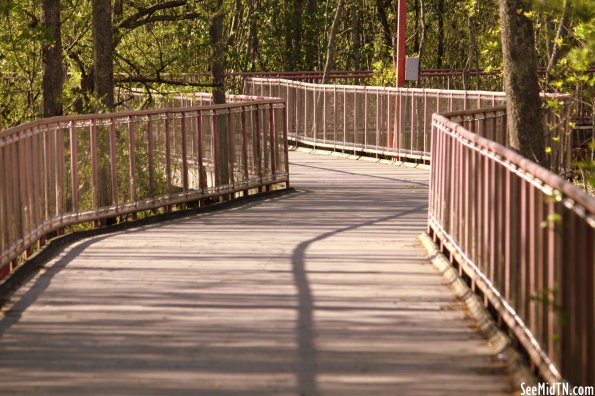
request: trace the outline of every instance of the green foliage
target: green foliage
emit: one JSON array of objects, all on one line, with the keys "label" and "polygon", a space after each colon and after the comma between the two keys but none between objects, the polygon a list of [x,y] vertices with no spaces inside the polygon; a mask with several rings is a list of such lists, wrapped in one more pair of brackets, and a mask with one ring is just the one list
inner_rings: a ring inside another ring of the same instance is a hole
[{"label": "green foliage", "polygon": [[[322,70],[336,1],[224,0],[224,34],[228,71]],[[165,4],[151,0],[125,1],[114,1],[114,69],[117,82],[126,74],[148,81],[134,83],[116,82],[120,86],[163,88],[159,80],[176,79],[185,72],[208,72],[210,61],[208,22],[214,11],[207,1],[189,0],[182,6],[142,13],[153,6]],[[484,0],[465,0],[460,7],[444,0],[409,1],[407,51],[409,55],[421,54],[421,68],[463,68],[467,66],[499,71],[502,67],[501,45],[497,2]],[[42,63],[40,57],[41,43],[48,38],[41,27],[41,0],[0,0],[0,21],[5,27],[0,33],[0,121],[3,128],[40,116]],[[556,30],[564,9],[564,0],[539,0],[533,4],[532,17],[536,24],[540,62],[544,66],[548,60],[548,44],[557,43],[564,55],[549,75],[547,88],[560,92],[573,92],[580,83],[587,103],[593,96],[594,76],[582,73],[594,58],[595,46],[594,2],[587,0],[571,1],[568,31],[573,34],[556,38]],[[92,63],[93,58],[91,0],[62,0],[62,33],[65,82],[62,97],[65,113],[104,111],[101,105],[93,96]],[[359,52],[360,68],[374,70],[377,74],[371,84],[394,85],[394,55],[391,41],[395,31],[394,1],[379,0],[368,4],[356,1],[360,47]],[[335,45],[335,69],[354,69],[353,22],[350,1],[341,18]],[[469,64],[470,25],[474,33],[476,45],[475,59]],[[501,88],[500,77],[496,75],[491,82],[482,82],[481,89],[497,89]],[[193,80],[199,83],[209,84],[208,76]]]}]

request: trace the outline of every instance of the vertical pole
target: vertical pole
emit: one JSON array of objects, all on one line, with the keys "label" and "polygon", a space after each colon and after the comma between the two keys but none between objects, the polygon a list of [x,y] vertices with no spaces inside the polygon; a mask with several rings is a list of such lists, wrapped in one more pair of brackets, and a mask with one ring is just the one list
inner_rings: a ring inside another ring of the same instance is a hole
[{"label": "vertical pole", "polygon": [[[99,189],[98,160],[97,133],[96,121],[94,118],[92,121],[90,133],[90,149],[91,153],[92,175],[92,207],[95,211],[100,207],[99,194]],[[99,226],[99,222],[96,220],[94,224],[96,228]]]},{"label": "vertical pole", "polygon": [[78,169],[77,138],[75,122],[71,120],[70,125],[70,147],[71,151],[70,155],[71,163],[71,183],[72,205],[71,212],[78,212]]},{"label": "vertical pole", "polygon": [[208,187],[206,176],[206,172],[204,168],[203,157],[204,159],[203,136],[202,125],[203,119],[203,115],[199,109],[197,115],[197,151],[198,149],[197,157],[199,177],[199,188],[201,192],[205,192]]},{"label": "vertical pole", "polygon": [[118,192],[117,169],[117,162],[116,129],[115,119],[110,117],[110,133],[109,137],[110,145],[110,172],[112,188],[112,205],[116,207],[116,212],[118,208]]},{"label": "vertical pole", "polygon": [[407,2],[406,0],[396,0],[399,2],[396,4],[397,10],[397,15],[398,17],[396,21],[397,36],[396,43],[396,87],[403,87],[405,79],[405,67],[406,45],[406,24]]},{"label": "vertical pole", "polygon": [[[248,152],[247,147],[248,143],[246,127],[246,106],[241,106],[241,128],[242,156],[242,173],[243,179],[242,181],[244,185],[248,184],[249,180],[248,167]],[[243,195],[247,196],[249,191],[247,189],[243,191]],[[287,126],[285,124],[285,129]]]},{"label": "vertical pole", "polygon": [[[136,129],[135,120],[133,116],[128,116],[128,138],[129,160],[130,193],[130,201],[134,204],[135,208],[137,204],[137,197],[136,162]],[[136,211],[132,215],[132,219],[137,220]]]},{"label": "vertical pole", "polygon": [[180,120],[181,122],[181,138],[182,160],[182,178],[183,190],[187,198],[189,186],[188,171],[188,159],[187,136],[186,113],[182,111]]},{"label": "vertical pole", "polygon": [[149,194],[150,198],[154,200],[156,194],[155,191],[155,175],[154,152],[153,125],[151,115],[150,114],[147,121],[147,138],[148,154],[149,188]]},{"label": "vertical pole", "polygon": [[284,145],[283,150],[284,148],[285,170],[286,177],[287,179],[286,184],[286,188],[290,188],[289,173],[289,169],[288,146],[288,140],[287,117],[287,102],[283,105],[286,106],[281,110],[283,111],[284,123],[283,137],[284,141]]}]

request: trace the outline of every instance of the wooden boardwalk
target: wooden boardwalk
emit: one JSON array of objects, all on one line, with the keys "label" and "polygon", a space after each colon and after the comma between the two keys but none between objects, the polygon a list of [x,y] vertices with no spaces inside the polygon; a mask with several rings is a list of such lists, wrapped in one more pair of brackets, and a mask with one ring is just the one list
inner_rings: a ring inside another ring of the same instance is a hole
[{"label": "wooden boardwalk", "polygon": [[11,304],[0,313],[0,394],[115,395],[493,395],[511,394],[508,378],[485,341],[476,333],[464,310],[426,258],[415,237],[425,229],[428,171],[294,152],[290,156],[292,183],[298,192],[264,201],[254,201],[235,209],[174,220],[83,240],[68,247],[13,297]]}]

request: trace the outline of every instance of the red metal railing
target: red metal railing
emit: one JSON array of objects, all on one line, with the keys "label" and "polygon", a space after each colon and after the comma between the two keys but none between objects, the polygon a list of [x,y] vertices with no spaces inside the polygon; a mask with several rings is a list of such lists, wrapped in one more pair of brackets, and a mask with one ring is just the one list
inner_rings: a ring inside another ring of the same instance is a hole
[{"label": "red metal railing", "polygon": [[[251,100],[228,104],[102,114],[55,117],[26,124],[0,132],[0,279],[6,277],[15,267],[18,257],[38,243],[43,244],[46,234],[56,231],[60,232],[65,226],[163,207],[169,209],[171,205],[204,200],[211,197],[245,194],[281,183],[288,185],[288,171],[285,100],[263,98]],[[234,142],[222,146],[219,141]]]},{"label": "red metal railing", "polygon": [[[505,96],[504,92],[446,90],[311,84],[280,79],[250,78],[246,80],[244,91],[250,94],[286,98],[288,105],[288,125],[289,137],[293,142],[326,149],[338,150],[430,162],[431,121],[432,114],[505,105]],[[556,116],[553,111],[547,111],[545,115],[547,130],[547,143],[556,159],[552,164],[556,172],[565,173],[572,168],[569,120],[570,103],[565,95],[550,95],[562,101],[562,116]],[[495,127],[506,128],[506,123],[495,119]],[[478,128],[477,133],[484,134],[483,130]]]},{"label": "red metal railing", "polygon": [[543,378],[551,382],[561,381],[562,377],[576,385],[592,385],[595,381],[595,240],[595,200],[559,177],[498,143],[470,132],[463,124],[500,141],[505,129],[488,127],[497,124],[504,108],[432,116],[432,161],[429,203],[429,231],[450,259],[471,282],[472,288],[484,296],[484,301],[497,312],[499,319],[515,336]]}]

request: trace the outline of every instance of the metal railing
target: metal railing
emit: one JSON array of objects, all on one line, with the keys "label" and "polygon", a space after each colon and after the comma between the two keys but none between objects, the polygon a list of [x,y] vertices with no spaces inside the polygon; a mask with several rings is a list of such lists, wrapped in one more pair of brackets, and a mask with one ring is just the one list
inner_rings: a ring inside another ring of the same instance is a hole
[{"label": "metal railing", "polygon": [[[294,142],[320,148],[386,156],[400,159],[430,162],[431,120],[432,114],[491,107],[506,104],[504,92],[446,90],[313,84],[281,79],[247,78],[245,84],[244,93],[285,98],[288,105],[288,127],[289,139]],[[563,174],[572,169],[569,118],[571,101],[566,101],[567,97],[560,95],[547,95],[562,102],[561,116],[550,110],[546,111],[545,116],[547,132],[546,143],[556,157],[554,170]],[[497,119],[494,128],[505,129],[507,123]],[[489,133],[489,128],[477,128],[477,134]]]},{"label": "metal railing", "polygon": [[169,210],[172,205],[196,201],[200,202],[212,197],[246,194],[281,183],[289,185],[288,169],[285,100],[253,97],[246,101],[228,104],[102,114],[54,117],[22,125],[0,132],[0,279],[6,277],[14,268],[20,255],[29,251],[36,243],[43,244],[46,235],[56,231],[61,232],[66,226],[164,207]]},{"label": "metal railing", "polygon": [[486,305],[496,311],[499,319],[518,340],[543,378],[551,382],[560,381],[564,378],[575,385],[592,385],[595,381],[595,231],[595,200],[554,174],[496,142],[472,133],[469,129],[482,132],[496,141],[502,141],[503,128],[498,123],[504,108],[432,116],[432,161],[429,200],[429,232],[461,273],[470,280],[473,289],[483,295]]}]

